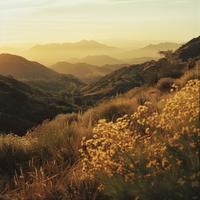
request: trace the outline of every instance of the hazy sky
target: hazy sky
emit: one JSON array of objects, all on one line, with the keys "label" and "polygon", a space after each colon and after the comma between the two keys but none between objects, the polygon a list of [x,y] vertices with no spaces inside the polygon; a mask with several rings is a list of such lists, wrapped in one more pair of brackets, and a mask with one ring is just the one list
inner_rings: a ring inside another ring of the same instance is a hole
[{"label": "hazy sky", "polygon": [[74,41],[82,39],[95,39],[118,38],[122,38],[134,40],[161,40],[186,41],[195,36],[200,35],[200,12],[198,13],[200,6],[200,0],[0,0],[0,43],[21,42],[53,42]]}]

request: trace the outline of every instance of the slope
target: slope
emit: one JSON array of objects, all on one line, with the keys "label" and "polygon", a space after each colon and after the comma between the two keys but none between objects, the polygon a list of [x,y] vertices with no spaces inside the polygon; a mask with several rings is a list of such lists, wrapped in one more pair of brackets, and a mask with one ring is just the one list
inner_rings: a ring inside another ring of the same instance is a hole
[{"label": "slope", "polygon": [[61,98],[59,98],[49,94],[33,88],[26,84],[16,80],[11,77],[0,76],[0,132],[8,133],[10,132],[20,134],[24,133],[29,129],[37,125],[46,119],[52,118],[60,113],[65,113],[75,111],[78,109],[74,105],[69,102],[65,101]]},{"label": "slope", "polygon": [[[190,63],[186,62],[184,58],[180,60],[170,60],[167,58],[163,58],[157,61],[150,61],[142,64],[134,65],[120,69],[109,74],[104,77],[98,81],[83,88],[82,93],[84,97],[84,101],[85,101],[89,104],[96,102],[102,99],[108,97],[113,96],[119,93],[124,93],[132,88],[137,87],[144,85],[152,85],[156,83],[160,78],[167,77],[178,78],[187,70],[189,65],[192,69],[196,64],[196,61]],[[198,51],[200,44],[200,38],[196,38],[184,45],[178,50],[174,52],[173,57],[181,57],[183,50],[186,46],[188,52],[195,52],[191,55],[187,54],[189,58],[194,59],[200,57],[200,51]]]}]

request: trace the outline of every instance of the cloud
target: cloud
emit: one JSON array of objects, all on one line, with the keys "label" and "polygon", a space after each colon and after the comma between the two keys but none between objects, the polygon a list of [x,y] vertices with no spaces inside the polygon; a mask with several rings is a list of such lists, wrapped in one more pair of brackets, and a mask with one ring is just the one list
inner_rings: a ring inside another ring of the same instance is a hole
[{"label": "cloud", "polygon": [[30,0],[6,0],[4,1],[0,1],[0,10],[9,9],[29,8],[45,7],[57,5],[64,6],[76,5],[87,4],[135,4],[152,3],[195,3],[196,0],[169,0],[166,2],[166,0],[55,0],[34,0],[36,1]]},{"label": "cloud", "polygon": [[169,4],[180,3],[180,4],[185,3],[192,3],[193,1],[193,3],[197,0],[171,0],[165,1],[167,0],[96,0],[99,2],[111,4],[137,4],[150,3],[154,4],[155,3],[162,4],[160,3],[164,4],[162,3],[167,4],[165,3]]},{"label": "cloud", "polygon": [[0,10],[5,10],[16,9],[31,8],[47,6],[50,3],[55,2],[52,0],[40,0],[36,1],[30,0],[7,0],[5,1],[0,1]]}]

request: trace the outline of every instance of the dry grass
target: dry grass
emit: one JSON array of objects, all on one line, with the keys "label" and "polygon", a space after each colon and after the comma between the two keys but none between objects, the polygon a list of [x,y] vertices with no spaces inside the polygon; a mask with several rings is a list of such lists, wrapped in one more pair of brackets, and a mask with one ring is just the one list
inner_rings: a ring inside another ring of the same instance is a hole
[{"label": "dry grass", "polygon": [[[152,190],[158,187],[162,192],[170,191],[165,188],[167,187],[171,188],[171,179],[176,180],[167,173],[164,180],[154,176],[157,181],[165,182],[166,184],[157,185],[150,187],[148,180],[141,183],[143,188],[138,189],[135,184],[125,182],[121,175],[106,179],[102,173],[99,180],[99,174],[95,175],[96,179],[81,179],[83,172],[82,158],[80,152],[82,138],[93,139],[93,128],[97,126],[100,119],[105,119],[115,125],[121,120],[118,120],[126,114],[130,116],[138,110],[138,106],[146,106],[145,101],[151,101],[152,111],[160,113],[163,109],[164,103],[160,98],[171,98],[175,93],[167,94],[154,87],[149,88],[143,87],[131,91],[125,95],[115,98],[110,101],[101,104],[81,114],[58,115],[54,120],[45,122],[36,128],[28,132],[26,136],[20,137],[12,135],[0,136],[0,186],[2,195],[13,200],[77,200],[112,199],[129,199],[133,197],[132,192],[137,191],[143,194],[146,192],[149,196],[142,196],[141,199],[159,199],[155,196],[159,194]],[[119,126],[116,134],[113,138],[113,145],[118,137],[123,142],[127,134]],[[186,80],[190,79],[194,76],[185,74],[181,79],[175,81],[180,88],[185,84]],[[141,154],[143,149],[138,147],[136,156],[142,161],[145,159],[146,154]],[[160,139],[165,145],[167,140],[161,137],[156,137],[150,142],[157,145],[156,139]],[[140,133],[145,134],[146,128],[137,124],[137,129]],[[126,142],[124,142],[124,149],[129,148],[132,144],[126,147],[132,140],[128,137]],[[146,169],[140,165],[137,168],[141,174]],[[113,129],[106,125],[107,129],[106,133],[112,133]],[[140,120],[144,119],[146,115],[141,115]],[[103,180],[104,186],[100,185],[100,180]],[[183,152],[189,156],[188,151]],[[187,186],[181,191],[186,191]],[[133,199],[137,197],[135,192]],[[103,129],[98,134],[103,133]],[[105,169],[105,165],[101,172]],[[103,123],[102,127],[106,126]],[[121,135],[123,132],[125,135]]]},{"label": "dry grass", "polygon": [[99,105],[91,109],[90,109],[83,114],[82,119],[83,123],[85,124],[91,123],[92,126],[96,124],[98,121],[98,120],[103,118],[108,120],[112,120],[114,121],[125,114],[129,114],[133,113],[136,109],[138,105],[136,99],[130,98],[119,97],[112,100],[102,103]]}]

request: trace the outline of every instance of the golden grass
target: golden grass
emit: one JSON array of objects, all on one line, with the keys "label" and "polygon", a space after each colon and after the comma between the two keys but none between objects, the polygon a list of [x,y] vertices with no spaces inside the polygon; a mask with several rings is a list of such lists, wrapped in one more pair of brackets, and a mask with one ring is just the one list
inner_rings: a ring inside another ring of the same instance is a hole
[{"label": "golden grass", "polygon": [[200,146],[198,117],[199,111],[199,97],[198,97],[200,82],[196,80],[191,81],[182,89],[186,79],[190,79],[191,75],[185,75],[171,93],[165,94],[155,88],[145,88],[133,90],[126,95],[119,97],[90,109],[82,114],[59,115],[54,120],[45,122],[40,126],[30,131],[26,136],[20,137],[12,135],[0,136],[0,182],[1,192],[5,197],[15,200],[62,200],[124,199],[140,199],[144,200],[165,199],[194,199],[200,197],[198,188],[200,175],[199,168],[199,150]]}]

